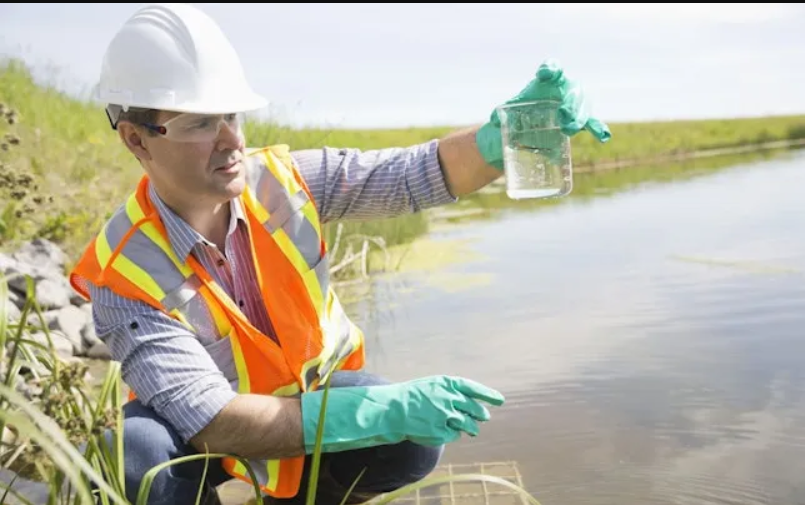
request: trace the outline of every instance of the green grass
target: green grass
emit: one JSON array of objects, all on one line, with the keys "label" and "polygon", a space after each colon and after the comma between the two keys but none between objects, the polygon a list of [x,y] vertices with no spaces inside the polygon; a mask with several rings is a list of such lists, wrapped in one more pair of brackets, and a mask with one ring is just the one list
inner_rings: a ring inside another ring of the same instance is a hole
[{"label": "green grass", "polygon": [[[0,129],[0,142],[6,146],[0,153],[0,219],[0,249],[7,249],[36,236],[46,237],[61,245],[73,262],[105,219],[132,189],[142,173],[141,167],[119,142],[102,110],[92,103],[71,98],[52,88],[36,83],[27,67],[16,59],[0,63],[0,102],[4,108]],[[716,148],[754,144],[766,141],[805,138],[805,116],[712,120],[610,124],[614,140],[601,146],[588,135],[578,135],[572,139],[574,165],[580,169],[587,165],[626,159],[645,158]],[[437,138],[462,125],[433,128],[408,128],[367,130],[345,129],[298,129],[265,122],[248,124],[246,130],[251,146],[285,142],[294,149],[313,148],[325,145],[368,149],[410,145]],[[427,232],[428,224],[425,217],[405,218],[347,224],[345,232],[381,236],[390,245],[406,241]],[[7,134],[18,143],[2,140]],[[328,226],[327,235],[333,237],[333,226]]]}]

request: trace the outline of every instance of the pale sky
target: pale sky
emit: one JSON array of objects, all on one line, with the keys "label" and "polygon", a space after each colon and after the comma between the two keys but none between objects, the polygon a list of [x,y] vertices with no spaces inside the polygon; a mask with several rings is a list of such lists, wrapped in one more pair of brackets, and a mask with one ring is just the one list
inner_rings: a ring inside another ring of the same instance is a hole
[{"label": "pale sky", "polygon": [[[805,6],[796,4],[363,4],[197,4],[219,22],[239,53],[253,87],[272,102],[267,112],[294,124],[354,127],[384,127],[470,124],[484,122],[494,106],[519,92],[546,57],[559,60],[568,74],[583,83],[597,116],[608,122],[805,113]],[[40,4],[0,3],[0,54],[21,56],[66,91],[87,93],[96,82],[104,49],[120,25],[142,4]]]}]

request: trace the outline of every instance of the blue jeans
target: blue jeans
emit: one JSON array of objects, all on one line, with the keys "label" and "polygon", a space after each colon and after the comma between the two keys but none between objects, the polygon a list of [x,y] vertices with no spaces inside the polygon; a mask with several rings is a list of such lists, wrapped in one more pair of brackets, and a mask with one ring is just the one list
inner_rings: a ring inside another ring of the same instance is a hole
[{"label": "blue jeans", "polygon": [[[361,503],[378,494],[394,490],[422,479],[434,469],[442,455],[443,447],[424,447],[407,441],[398,444],[334,453],[322,454],[316,501],[317,505],[339,504],[353,482],[364,468],[367,468],[351,495],[353,499],[346,503]],[[197,453],[193,447],[183,443],[175,431],[149,408],[135,400],[124,405],[125,474],[127,498],[131,503],[135,503],[142,478],[152,467],[170,460]],[[205,460],[196,461],[170,466],[160,471],[152,483],[149,493],[148,504],[194,504],[200,486]],[[360,386],[389,384],[385,379],[363,372],[338,371],[332,375],[331,387]],[[212,488],[233,478],[223,470],[219,459],[210,459],[206,479],[207,496],[201,503],[212,504],[218,503]],[[263,504],[301,505],[305,502],[311,457],[307,456],[304,476],[297,496],[290,499],[265,498]]]}]

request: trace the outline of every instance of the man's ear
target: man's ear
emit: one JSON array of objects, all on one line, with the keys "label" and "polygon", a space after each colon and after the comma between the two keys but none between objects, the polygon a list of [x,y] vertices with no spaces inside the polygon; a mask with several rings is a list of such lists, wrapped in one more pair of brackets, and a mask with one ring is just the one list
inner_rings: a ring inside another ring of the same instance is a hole
[{"label": "man's ear", "polygon": [[122,120],[118,125],[117,131],[118,129],[119,136],[129,150],[140,160],[151,160],[151,155],[147,147],[144,142],[143,133],[131,123]]}]

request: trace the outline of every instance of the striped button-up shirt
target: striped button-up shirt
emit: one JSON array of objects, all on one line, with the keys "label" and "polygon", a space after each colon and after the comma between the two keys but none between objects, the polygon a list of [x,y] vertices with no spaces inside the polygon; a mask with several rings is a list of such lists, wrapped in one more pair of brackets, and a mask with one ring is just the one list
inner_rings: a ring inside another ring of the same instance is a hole
[{"label": "striped button-up shirt", "polygon": [[[172,424],[181,438],[186,442],[210,422],[223,407],[236,396],[237,377],[229,342],[225,339],[218,340],[212,332],[191,333],[182,324],[144,303],[119,296],[107,289],[90,287],[96,333],[108,345],[113,359],[121,363],[122,378],[137,394],[139,399]],[[294,151],[292,155],[315,200],[322,222],[353,219],[384,218],[413,212],[456,201],[447,188],[437,154],[438,140],[433,140],[419,145],[368,151],[328,148]],[[192,254],[239,305],[255,327],[271,337],[271,327],[256,281],[244,219],[244,212],[235,200],[230,204],[231,216],[224,251],[198,233],[163,203],[151,186],[150,195],[165,225],[170,243],[179,259]]]}]

